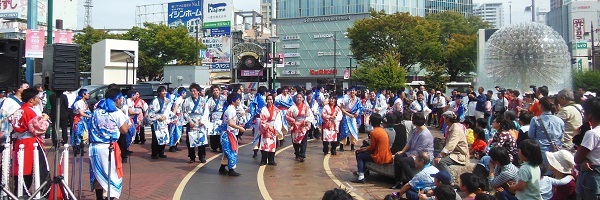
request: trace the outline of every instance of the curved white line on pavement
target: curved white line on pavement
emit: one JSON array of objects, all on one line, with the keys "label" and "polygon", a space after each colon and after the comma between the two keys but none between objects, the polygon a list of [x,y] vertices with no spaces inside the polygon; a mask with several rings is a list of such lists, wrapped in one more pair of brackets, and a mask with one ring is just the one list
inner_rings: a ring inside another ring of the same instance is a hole
[{"label": "curved white line on pavement", "polygon": [[[257,181],[259,190],[264,200],[272,200],[272,199],[269,194],[265,184],[264,181],[264,171],[266,166],[260,166],[258,171],[257,174]],[[289,148],[293,147],[293,145],[290,145],[288,146],[278,150],[275,154],[277,155],[282,152],[288,149]]]},{"label": "curved white line on pavement", "polygon": [[364,200],[364,198],[363,198],[354,192],[355,189],[352,186],[344,184],[333,174],[330,168],[329,163],[330,154],[328,154],[324,157],[323,166],[325,170],[325,171],[332,181],[342,189],[349,191],[350,194],[358,200]]},{"label": "curved white line on pavement", "polygon": [[[186,185],[194,174],[201,168],[208,163],[222,155],[222,153],[219,153],[209,158],[206,163],[201,163],[198,165],[184,177],[177,188],[173,197],[174,200],[178,200],[181,199],[181,196],[184,189]],[[247,143],[249,144],[245,144],[238,147],[238,149],[251,144],[253,143]]]}]

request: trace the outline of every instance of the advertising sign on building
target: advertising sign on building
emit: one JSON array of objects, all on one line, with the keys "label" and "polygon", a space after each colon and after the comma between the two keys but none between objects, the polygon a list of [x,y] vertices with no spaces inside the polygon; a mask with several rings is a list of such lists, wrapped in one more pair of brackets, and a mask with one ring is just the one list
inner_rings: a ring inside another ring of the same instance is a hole
[{"label": "advertising sign on building", "polygon": [[281,46],[285,49],[296,49],[300,47],[300,45],[298,44],[284,44]]},{"label": "advertising sign on building", "polygon": [[573,19],[573,32],[574,38],[575,40],[579,40],[583,39],[584,34],[585,30],[584,18],[581,18],[577,19]]},{"label": "advertising sign on building", "polygon": [[233,4],[232,0],[204,0],[204,27],[206,37],[223,36],[231,36],[231,22],[233,18]]},{"label": "advertising sign on building", "polygon": [[263,76],[263,70],[241,70],[241,76]]},{"label": "advertising sign on building", "polygon": [[[27,0],[0,0],[0,18],[7,19],[22,19],[27,20]],[[37,18],[38,22],[47,22],[47,0],[38,0]]]},{"label": "advertising sign on building", "polygon": [[25,58],[43,58],[43,49],[45,42],[45,34],[44,30],[31,30],[29,28],[26,32]]},{"label": "advertising sign on building", "polygon": [[309,71],[310,75],[331,75],[336,74],[338,73],[337,69],[333,70],[335,69],[320,69],[318,70],[314,69],[310,69]]},{"label": "advertising sign on building", "polygon": [[285,53],[284,56],[288,58],[296,57],[300,57],[300,53]]},{"label": "advertising sign on building", "polygon": [[283,41],[292,40],[300,40],[300,36],[298,35],[290,35],[286,36],[283,36],[282,39]]},{"label": "advertising sign on building", "polygon": [[207,48],[203,56],[202,63],[207,64],[207,63],[211,65],[211,71],[215,72],[216,71],[230,71],[231,67],[230,68],[231,58],[231,41],[229,37],[208,37],[202,39],[202,42]]},{"label": "advertising sign on building", "polygon": [[299,75],[301,74],[299,70],[284,70],[283,69],[282,74],[287,75]]},{"label": "advertising sign on building", "polygon": [[203,5],[202,0],[195,0],[191,1],[176,2],[168,3],[168,7],[167,12],[168,10],[167,22],[169,27],[173,27],[184,26],[188,29],[189,32],[195,32],[196,28],[197,28],[202,24],[203,14]]},{"label": "advertising sign on building", "polygon": [[73,32],[69,30],[55,30],[54,33],[54,43],[61,43],[68,44],[72,44]]}]

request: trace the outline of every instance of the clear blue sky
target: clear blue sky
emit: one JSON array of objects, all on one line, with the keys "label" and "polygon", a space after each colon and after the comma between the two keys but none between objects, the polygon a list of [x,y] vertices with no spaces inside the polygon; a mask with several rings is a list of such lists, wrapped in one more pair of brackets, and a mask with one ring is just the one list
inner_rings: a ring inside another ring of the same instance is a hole
[{"label": "clear blue sky", "polygon": [[[176,0],[168,1],[170,0],[94,0],[94,6],[92,9],[92,26],[96,28],[132,28],[135,24],[135,14],[136,6],[141,5],[158,4],[172,2],[179,2]],[[259,5],[260,1],[258,0],[233,0],[235,9],[249,11],[254,10],[259,11],[260,7]],[[78,24],[79,28],[83,28],[84,10],[83,4],[85,0],[78,0],[80,5],[78,7]]]}]

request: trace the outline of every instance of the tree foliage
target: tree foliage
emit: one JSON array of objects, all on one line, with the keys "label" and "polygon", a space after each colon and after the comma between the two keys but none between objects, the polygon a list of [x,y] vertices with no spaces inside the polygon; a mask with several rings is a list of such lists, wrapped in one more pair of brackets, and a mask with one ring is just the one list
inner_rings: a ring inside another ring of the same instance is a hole
[{"label": "tree foliage", "polygon": [[178,65],[194,65],[197,61],[196,57],[199,50],[206,47],[198,41],[198,48],[196,48],[196,39],[190,36],[186,27],[169,28],[168,26],[159,24],[145,23],[144,28],[138,27],[134,27],[123,35],[123,39],[130,40],[135,40],[139,41],[139,64],[137,76],[143,80],[162,80],[164,75],[163,68],[169,63],[176,60]]},{"label": "tree foliage", "polygon": [[89,26],[84,28],[80,34],[76,34],[73,38],[73,43],[80,45],[80,71],[87,72],[91,71],[91,51],[92,45],[105,39],[118,39],[122,36],[119,34],[111,34],[104,30],[99,30],[93,28]]},{"label": "tree foliage", "polygon": [[406,69],[398,65],[398,57],[391,54],[385,54],[382,61],[370,60],[360,61],[361,69],[360,67],[351,78],[357,81],[362,82],[369,88],[380,88],[384,87],[393,90],[401,89],[405,86]]},{"label": "tree foliage", "polygon": [[369,18],[362,19],[355,22],[353,27],[349,28],[347,37],[351,39],[350,48],[354,56],[359,62],[363,61],[369,63],[373,60],[379,60],[386,59],[387,54],[391,54],[398,62],[401,67],[408,69],[418,63],[428,63],[435,60],[439,60],[437,57],[442,48],[438,38],[441,33],[438,25],[425,20],[425,18],[411,15],[407,13],[403,13],[387,14],[383,11],[377,12],[372,10]]},{"label": "tree foliage", "polygon": [[598,84],[600,81],[600,71],[584,71],[582,72],[573,72],[573,86],[576,88],[584,88],[588,91],[600,91],[600,85]]},{"label": "tree foliage", "polygon": [[422,79],[428,86],[428,88],[431,88],[439,90],[443,90],[445,87],[444,88],[444,83],[448,82],[449,78],[446,74],[446,67],[441,65],[430,65],[426,67],[427,72],[423,78]]},{"label": "tree foliage", "polygon": [[446,72],[450,77],[450,81],[456,81],[458,76],[466,74],[475,71],[476,67],[477,53],[477,30],[488,28],[490,26],[479,17],[474,16],[466,17],[457,12],[451,11],[438,13],[426,15],[427,20],[433,23],[437,23],[441,29],[441,33],[439,37],[440,43],[444,46],[441,54],[436,61],[437,65],[442,65],[446,67]]}]

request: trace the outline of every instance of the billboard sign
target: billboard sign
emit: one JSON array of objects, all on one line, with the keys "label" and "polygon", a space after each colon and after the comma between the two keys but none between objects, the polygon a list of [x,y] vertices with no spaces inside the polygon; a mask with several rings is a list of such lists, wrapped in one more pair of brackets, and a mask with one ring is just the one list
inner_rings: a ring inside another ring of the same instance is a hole
[{"label": "billboard sign", "polygon": [[[222,37],[206,37],[202,39],[202,43],[207,47],[207,50],[202,53],[202,63],[210,63],[212,67],[212,71],[230,71],[231,55],[231,41],[229,37]],[[217,66],[213,64],[219,65]]]},{"label": "billboard sign", "polygon": [[211,66],[211,72],[227,72],[231,71],[231,68],[230,63],[212,63]]},{"label": "billboard sign", "polygon": [[25,56],[27,58],[43,58],[43,50],[45,42],[45,31],[43,30],[35,30],[27,29],[26,31]]},{"label": "billboard sign", "polygon": [[584,24],[585,26],[584,19],[585,18],[581,18],[577,19],[573,19],[573,31],[574,39],[577,40],[582,40],[584,35],[585,29]]},{"label": "billboard sign", "polygon": [[[28,4],[27,6],[28,0],[0,0],[0,18],[7,19],[22,19],[27,20],[27,10]],[[38,0],[37,18],[38,22],[47,23],[47,0]]]},{"label": "billboard sign", "polygon": [[202,21],[203,17],[203,4],[202,0],[195,0],[191,1],[176,2],[168,3],[167,12],[168,10],[167,22],[169,27],[173,27],[184,26],[191,32],[193,31],[195,27],[200,25]]},{"label": "billboard sign", "polygon": [[204,29],[204,33],[206,37],[229,36],[231,35],[231,22],[233,18],[233,4],[232,0],[204,0],[204,23],[203,27]]},{"label": "billboard sign", "polygon": [[54,33],[54,43],[61,43],[68,44],[72,44],[73,32],[69,30],[55,30]]}]

